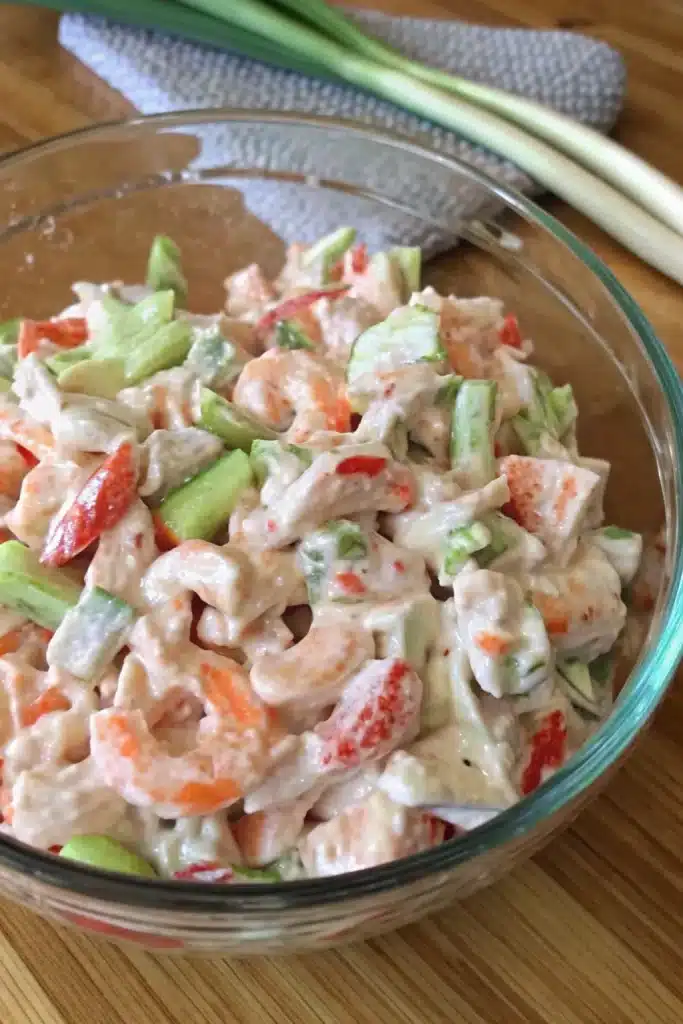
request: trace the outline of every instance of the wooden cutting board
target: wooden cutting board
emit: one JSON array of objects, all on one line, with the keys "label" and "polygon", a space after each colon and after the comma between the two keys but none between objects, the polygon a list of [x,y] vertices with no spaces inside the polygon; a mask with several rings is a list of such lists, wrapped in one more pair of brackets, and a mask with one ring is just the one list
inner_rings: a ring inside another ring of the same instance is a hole
[{"label": "wooden cutting board", "polygon": [[[284,959],[246,961],[165,959],[138,952],[129,953],[58,928],[9,904],[0,904],[0,1024],[420,1024],[450,1021],[466,1024],[681,1024],[683,1015],[683,691],[675,684],[651,731],[620,775],[572,827],[537,857],[492,888],[396,934],[338,951]],[[629,100],[618,132],[624,143],[679,180],[683,175],[683,4],[676,0],[377,0],[386,11],[461,18],[505,26],[576,27],[621,48],[630,69]],[[9,150],[47,135],[132,112],[130,106],[57,46],[54,14],[0,6],[0,150]],[[578,214],[551,200],[552,211],[593,246],[640,303],[681,368],[683,364],[683,291],[631,257]]]}]

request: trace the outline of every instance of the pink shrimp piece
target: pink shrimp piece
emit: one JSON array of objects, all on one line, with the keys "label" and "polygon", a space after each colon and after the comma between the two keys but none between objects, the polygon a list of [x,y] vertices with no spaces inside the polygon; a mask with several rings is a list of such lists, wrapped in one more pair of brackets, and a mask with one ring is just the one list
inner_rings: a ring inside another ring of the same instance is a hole
[{"label": "pink shrimp piece", "polygon": [[285,350],[271,349],[245,366],[236,384],[233,397],[236,404],[276,430],[289,430],[291,441],[302,442],[317,430],[346,431],[350,429],[351,408],[347,397],[343,376],[339,368],[328,363],[320,357],[302,350]]},{"label": "pink shrimp piece", "polygon": [[259,867],[269,864],[294,846],[302,833],[306,815],[312,802],[309,797],[268,810],[242,816],[233,826],[232,830],[239,847],[244,864],[250,867]]},{"label": "pink shrimp piece", "polygon": [[226,310],[230,315],[238,317],[257,313],[261,311],[265,305],[275,299],[275,293],[272,286],[264,276],[260,267],[253,263],[229,276],[224,283],[226,291]]},{"label": "pink shrimp piece", "polygon": [[340,694],[345,680],[365,662],[374,656],[374,644],[371,634],[354,624],[335,625],[313,625],[307,635],[294,646],[280,653],[265,654],[255,660],[251,673],[252,686],[260,698],[272,705],[318,708],[334,703]]},{"label": "pink shrimp piece", "polygon": [[197,727],[195,747],[176,757],[152,734],[142,711],[113,708],[98,712],[91,718],[91,750],[94,760],[107,783],[132,805],[152,808],[158,816],[171,818],[211,814],[240,800],[246,791],[259,783],[270,767],[272,748],[282,736],[273,713],[259,702],[251,690],[246,673],[237,663],[209,651],[201,651],[196,674],[196,696],[200,697],[207,713]]},{"label": "pink shrimp piece", "polygon": [[419,677],[407,662],[397,659],[369,661],[348,684],[330,717],[315,728],[314,732],[321,741],[319,756],[321,769],[329,771],[344,768],[353,768],[366,761],[376,760],[390,753],[398,744],[414,723],[419,713],[422,695],[422,684]]},{"label": "pink shrimp piece", "polygon": [[0,396],[0,438],[9,439],[19,444],[39,460],[44,459],[54,451],[54,439],[50,430],[46,427],[32,419],[28,414],[4,396]]},{"label": "pink shrimp piece", "polygon": [[31,468],[15,442],[7,440],[0,440],[0,494],[15,500],[19,495],[23,479]]},{"label": "pink shrimp piece", "polygon": [[312,876],[324,877],[375,866],[422,851],[442,842],[445,836],[445,825],[434,817],[416,809],[403,807],[394,803],[381,791],[375,791],[366,800],[347,809],[339,815],[315,827],[299,842],[298,849],[307,873]]}]

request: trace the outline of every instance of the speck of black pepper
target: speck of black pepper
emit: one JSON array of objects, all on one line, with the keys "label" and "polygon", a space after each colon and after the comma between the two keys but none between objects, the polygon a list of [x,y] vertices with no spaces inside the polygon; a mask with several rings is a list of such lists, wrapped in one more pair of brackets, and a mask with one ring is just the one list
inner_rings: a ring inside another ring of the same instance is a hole
[{"label": "speck of black pepper", "polygon": [[471,760],[467,758],[463,758],[463,764],[468,767],[472,767],[472,763]]}]

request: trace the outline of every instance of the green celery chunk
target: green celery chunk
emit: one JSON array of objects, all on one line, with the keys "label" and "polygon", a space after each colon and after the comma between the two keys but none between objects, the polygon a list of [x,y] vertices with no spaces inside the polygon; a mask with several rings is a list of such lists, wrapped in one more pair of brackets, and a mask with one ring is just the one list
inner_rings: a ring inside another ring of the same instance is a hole
[{"label": "green celery chunk", "polygon": [[351,388],[357,379],[367,374],[390,371],[420,361],[441,362],[447,357],[439,339],[437,314],[424,306],[416,305],[401,307],[393,311],[385,320],[361,333],[354,343],[347,368],[347,381]]},{"label": "green celery chunk", "polygon": [[338,561],[357,561],[367,557],[369,550],[368,541],[359,525],[348,520],[342,519],[328,522],[321,528],[307,535],[299,545],[297,557],[306,581],[310,601],[313,605],[320,599],[324,583],[334,563]]},{"label": "green celery chunk", "polygon": [[575,422],[578,416],[578,408],[573,393],[573,389],[569,383],[561,387],[553,388],[548,397],[547,401],[549,406],[552,410],[558,439],[562,437]]},{"label": "green celery chunk", "polygon": [[464,378],[454,374],[443,378],[445,383],[439,387],[435,397],[436,404],[450,407],[454,404],[459,390]]},{"label": "green celery chunk", "polygon": [[12,383],[4,377],[0,377],[0,393],[7,393],[11,391]]},{"label": "green celery chunk", "polygon": [[118,841],[105,835],[79,835],[72,837],[62,848],[58,856],[92,867],[109,871],[152,878],[157,877],[157,873],[149,863],[137,854],[130,851]]},{"label": "green celery chunk", "polygon": [[294,321],[283,320],[278,322],[275,329],[275,341],[278,348],[293,350],[300,349],[313,350],[315,347],[313,343],[305,333]]},{"label": "green celery chunk", "polygon": [[258,439],[275,440],[278,436],[276,432],[245,413],[233,404],[207,388],[203,388],[200,397],[200,418],[197,425],[221,438],[228,448],[241,449],[248,454],[254,441]]},{"label": "green celery chunk", "polygon": [[105,315],[104,323],[90,343],[94,354],[98,356],[126,356],[133,350],[155,335],[162,328],[171,324],[174,312],[175,296],[171,289],[153,293],[134,305],[127,304],[111,295],[105,295],[102,300],[102,307]]},{"label": "green celery chunk", "polygon": [[560,675],[568,684],[572,701],[589,710],[593,709],[597,706],[598,700],[594,685],[588,665],[575,659],[558,660],[557,669]]},{"label": "green celery chunk", "polygon": [[444,571],[450,575],[455,575],[466,562],[470,556],[485,549],[491,544],[492,535],[489,529],[481,522],[475,522],[470,525],[461,527],[450,531],[445,545],[444,564]]},{"label": "green celery chunk", "polygon": [[181,364],[185,359],[191,346],[191,331],[189,325],[181,321],[174,321],[157,329],[150,337],[138,342],[125,358],[125,377],[127,385],[135,385],[158,372]]},{"label": "green celery chunk", "polygon": [[106,668],[124,644],[129,627],[133,624],[135,614],[131,606],[102,588],[96,587],[83,591],[77,605],[66,612],[48,647],[47,660],[49,665],[64,669],[80,679],[91,681],[97,679]]},{"label": "green celery chunk", "polygon": [[0,545],[0,603],[21,613],[44,628],[56,630],[69,610],[77,604],[81,593],[81,587],[62,571],[45,567],[40,562],[37,555],[18,541],[10,540]]},{"label": "green celery chunk", "polygon": [[451,456],[452,468],[465,477],[470,488],[478,488],[491,481],[495,475],[495,465],[493,427],[495,417],[497,386],[493,380],[464,380],[458,392],[453,411],[451,441]]},{"label": "green celery chunk", "polygon": [[231,865],[231,869],[237,882],[242,881],[246,883],[274,883],[282,881],[282,877],[275,864],[262,868],[251,868],[244,865]]},{"label": "green celery chunk", "polygon": [[329,273],[334,264],[340,260],[355,241],[356,233],[355,229],[351,227],[342,227],[322,238],[308,248],[302,256],[302,266],[306,269],[320,266],[322,284],[329,283]]},{"label": "green celery chunk", "polygon": [[506,517],[499,513],[491,513],[485,517],[483,521],[490,534],[489,545],[475,553],[475,557],[480,568],[485,568],[517,542],[516,534],[522,529],[515,523],[510,525]]},{"label": "green celery chunk", "polygon": [[239,374],[245,362],[236,345],[224,337],[219,327],[193,330],[193,341],[184,365],[197,375],[204,385],[215,388],[223,388],[230,384]]},{"label": "green celery chunk", "polygon": [[160,505],[156,514],[171,537],[178,542],[196,538],[210,539],[226,524],[244,489],[252,483],[252,473],[248,457],[243,451],[235,450],[223,456],[208,468],[169,494]]},{"label": "green celery chunk", "polygon": [[17,343],[19,333],[21,325],[22,319],[17,317],[5,321],[0,324],[0,345],[13,345]]},{"label": "green celery chunk", "polygon": [[295,456],[301,464],[301,473],[310,466],[313,456],[310,450],[294,444],[283,444],[277,441],[262,439],[255,439],[251,446],[250,455],[250,461],[257,485],[261,488],[270,474],[277,466],[278,462],[289,456]]},{"label": "green celery chunk", "polygon": [[389,252],[389,256],[396,266],[401,276],[403,284],[403,297],[406,302],[414,292],[420,292],[421,282],[421,251],[419,247],[394,247]]},{"label": "green celery chunk", "polygon": [[114,399],[120,390],[126,386],[125,364],[122,358],[110,357],[112,358],[88,359],[77,362],[58,374],[58,385],[62,391],[82,394],[109,399]]},{"label": "green celery chunk", "polygon": [[72,367],[91,358],[93,353],[92,347],[87,343],[76,348],[58,352],[46,359],[45,362],[49,370],[59,378],[60,375]]},{"label": "green celery chunk", "polygon": [[147,286],[157,291],[172,289],[178,302],[183,303],[187,296],[187,281],[181,269],[181,262],[180,249],[170,237],[162,235],[157,235],[152,242],[148,259],[146,281]]}]

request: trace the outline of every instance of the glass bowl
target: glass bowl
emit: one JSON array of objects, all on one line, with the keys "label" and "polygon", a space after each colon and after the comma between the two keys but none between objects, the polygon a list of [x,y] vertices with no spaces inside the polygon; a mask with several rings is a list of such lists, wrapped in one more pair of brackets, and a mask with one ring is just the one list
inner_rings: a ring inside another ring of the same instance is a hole
[{"label": "glass bowl", "polygon": [[[683,648],[682,561],[680,535],[683,453],[683,397],[677,373],[639,308],[595,255],[547,213],[468,166],[403,140],[339,121],[228,111],[166,115],[92,128],[43,143],[0,161],[0,319],[21,314],[44,317],[67,304],[74,279],[141,281],[150,239],[157,232],[169,233],[182,247],[194,308],[204,312],[219,308],[225,274],[254,259],[273,272],[282,258],[281,226],[308,241],[326,216],[358,226],[361,237],[401,242],[421,240],[434,252],[465,238],[456,254],[429,261],[426,281],[462,295],[501,296],[536,343],[538,360],[559,382],[572,381],[579,405],[582,451],[612,461],[607,518],[637,530],[651,530],[666,522],[667,548],[665,576],[638,662],[624,666],[625,681],[610,720],[568,765],[526,799],[468,835],[398,862],[333,878],[263,886],[222,886],[136,879],[78,866],[0,837],[0,892],[54,919],[154,949],[239,954],[316,949],[401,925],[491,883],[561,830],[603,786],[634,744],[663,696]],[[504,208],[503,230],[489,219]]]}]

